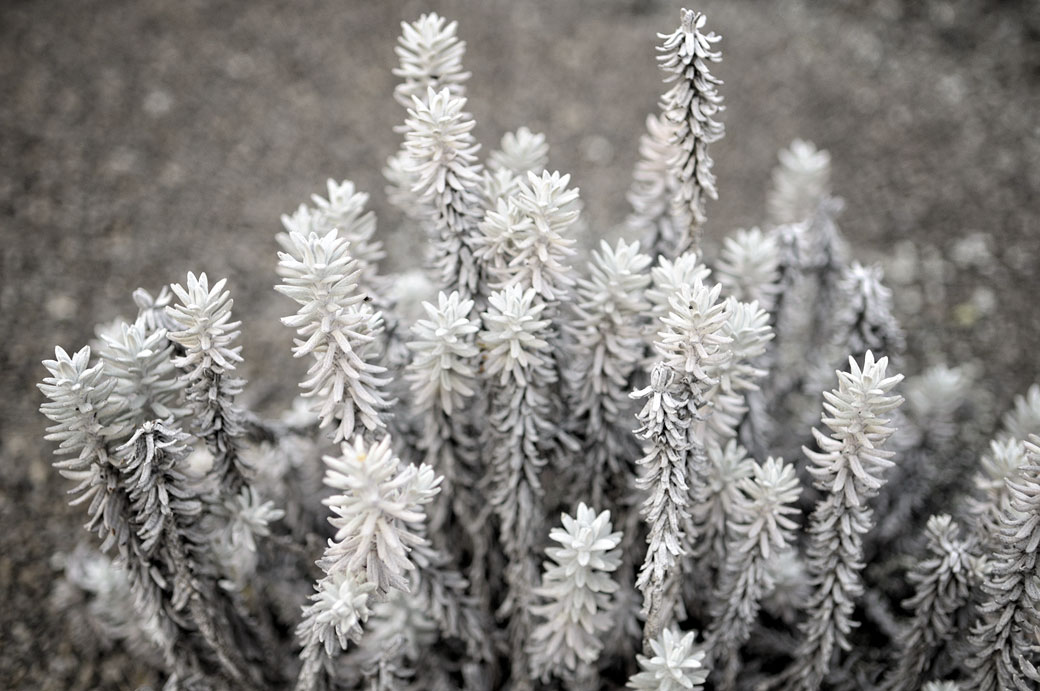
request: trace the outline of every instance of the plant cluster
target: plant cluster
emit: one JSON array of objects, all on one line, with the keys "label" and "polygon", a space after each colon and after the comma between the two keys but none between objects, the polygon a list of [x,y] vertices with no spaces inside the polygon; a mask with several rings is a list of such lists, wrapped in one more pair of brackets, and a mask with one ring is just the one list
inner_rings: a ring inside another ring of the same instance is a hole
[{"label": "plant cluster", "polygon": [[[669,86],[640,143],[623,240],[601,244],[582,268],[575,247],[583,204],[570,176],[549,170],[547,137],[520,127],[480,162],[456,25],[432,13],[404,25],[398,48],[403,142],[386,164],[387,196],[428,247],[423,278],[386,276],[368,196],[343,180],[284,218],[277,269],[295,356],[309,364],[298,403],[278,419],[265,419],[242,404],[242,348],[226,282],[194,275],[155,294],[136,292],[137,319],[101,329],[97,343],[71,353],[57,347],[41,386],[62,472],[99,543],[70,554],[55,601],[69,608],[80,640],[124,644],[165,673],[167,689],[425,690],[598,689],[1031,689],[1040,682],[1040,387],[1019,400],[990,449],[975,466],[943,466],[960,445],[956,423],[973,387],[967,371],[940,367],[906,379],[899,373],[905,341],[880,270],[851,261],[839,227],[827,153],[799,140],[780,154],[763,229],[736,230],[711,261],[700,241],[708,201],[717,195],[709,147],[723,137],[721,83],[709,70],[722,57],[701,13],[682,10],[678,29],[661,37],[659,60]],[[435,298],[412,305],[416,292]]]}]

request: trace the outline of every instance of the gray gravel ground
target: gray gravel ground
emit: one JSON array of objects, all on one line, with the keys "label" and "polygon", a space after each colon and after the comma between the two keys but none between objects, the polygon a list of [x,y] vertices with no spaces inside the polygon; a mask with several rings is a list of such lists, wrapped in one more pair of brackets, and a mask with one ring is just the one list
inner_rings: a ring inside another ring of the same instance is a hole
[{"label": "gray gravel ground", "polygon": [[[653,59],[656,31],[673,30],[679,3],[623,1],[277,2],[8,0],[0,5],[0,371],[0,687],[15,689],[135,688],[149,677],[118,652],[100,660],[78,658],[47,600],[55,575],[50,556],[80,539],[81,513],[63,506],[64,484],[49,467],[51,445],[42,442],[41,397],[34,386],[55,343],[73,349],[90,339],[93,323],[130,312],[130,291],[182,279],[188,269],[230,277],[256,399],[282,401],[261,361],[280,369],[288,357],[289,335],[275,323],[288,307],[271,291],[278,216],[323,187],[325,177],[350,178],[371,193],[384,231],[392,231],[397,217],[385,207],[379,169],[399,141],[390,128],[404,117],[390,95],[398,24],[431,9],[458,20],[468,49],[470,107],[486,147],[522,123],[549,134],[552,166],[574,173],[593,231],[606,232],[625,216],[624,196],[644,119],[662,89]],[[721,199],[709,207],[711,236],[761,222],[767,178],[778,148],[801,135],[832,151],[836,192],[848,201],[842,227],[858,251],[876,257],[908,238],[942,259],[937,297],[904,322],[919,362],[975,360],[994,413],[1039,376],[1040,227],[1040,6],[1033,2],[854,0],[833,2],[729,0],[698,3],[723,39],[727,139],[713,147]],[[401,266],[414,262],[409,243],[397,242],[393,260]]]}]

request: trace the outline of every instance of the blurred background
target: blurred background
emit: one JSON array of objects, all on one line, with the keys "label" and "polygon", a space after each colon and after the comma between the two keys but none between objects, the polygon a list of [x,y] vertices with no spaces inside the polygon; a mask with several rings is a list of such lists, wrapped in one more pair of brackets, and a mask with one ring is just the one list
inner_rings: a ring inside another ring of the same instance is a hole
[{"label": "blurred background", "polygon": [[[627,211],[625,196],[646,116],[664,88],[654,61],[656,33],[675,29],[681,3],[649,0],[527,1],[482,0],[241,2],[73,0],[0,3],[0,592],[0,685],[14,689],[133,688],[149,678],[119,651],[99,660],[81,660],[63,635],[62,616],[47,604],[61,553],[83,537],[81,511],[64,506],[65,483],[53,472],[36,383],[56,344],[72,351],[91,339],[95,323],[134,313],[130,291],[183,281],[188,269],[228,278],[243,335],[250,397],[262,407],[290,399],[290,334],[276,320],[293,309],[272,291],[279,216],[323,189],[326,178],[351,179],[370,194],[395,268],[417,264],[416,243],[394,235],[400,216],[386,205],[380,169],[400,141],[393,128],[405,115],[391,97],[399,23],[431,10],[457,20],[467,51],[469,105],[486,152],[504,132],[524,125],[548,135],[551,168],[569,172],[582,193],[592,234],[614,236]],[[721,199],[708,205],[710,241],[765,220],[765,193],[777,150],[800,136],[832,152],[833,190],[847,202],[840,224],[859,258],[884,261],[908,338],[914,371],[927,364],[973,362],[985,413],[995,417],[1040,374],[1040,5],[1033,0],[847,0],[839,2],[704,0],[688,6],[708,14],[708,28],[721,35],[725,139],[711,147]]]}]

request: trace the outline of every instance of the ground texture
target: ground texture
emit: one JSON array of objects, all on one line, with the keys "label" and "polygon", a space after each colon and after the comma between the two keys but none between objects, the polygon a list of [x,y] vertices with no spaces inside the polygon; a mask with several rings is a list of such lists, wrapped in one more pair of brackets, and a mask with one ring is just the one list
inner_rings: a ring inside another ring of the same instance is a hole
[{"label": "ground texture", "polygon": [[[13,689],[135,688],[151,679],[122,654],[83,660],[66,639],[62,615],[47,604],[56,572],[54,553],[70,549],[81,536],[81,513],[64,505],[65,484],[50,467],[51,445],[43,442],[39,363],[58,344],[73,350],[91,338],[93,323],[132,312],[131,290],[181,280],[189,269],[229,278],[241,320],[252,396],[261,405],[288,397],[277,371],[288,358],[290,336],[275,320],[292,309],[271,290],[278,216],[323,188],[325,177],[349,178],[371,193],[398,267],[415,263],[414,242],[392,237],[397,215],[386,209],[379,169],[399,140],[391,129],[404,115],[392,98],[393,46],[399,23],[430,9],[457,19],[468,47],[470,105],[486,148],[505,131],[524,124],[549,134],[552,167],[571,172],[582,191],[591,230],[609,234],[626,212],[624,196],[644,119],[662,89],[653,59],[654,32],[673,30],[680,4],[648,1],[524,2],[517,1],[341,2],[259,0],[247,3],[7,0],[0,7],[0,531],[0,685]],[[725,62],[715,71],[725,82],[727,138],[713,148],[721,199],[709,207],[711,238],[762,221],[766,186],[776,150],[798,136],[812,139],[833,154],[835,191],[848,202],[841,226],[859,253],[876,258],[900,248],[904,257],[931,258],[932,274],[905,321],[915,362],[976,362],[982,394],[995,412],[1040,376],[1040,118],[1040,7],[1033,2],[854,0],[831,2],[727,0],[697,3],[723,40]]]}]

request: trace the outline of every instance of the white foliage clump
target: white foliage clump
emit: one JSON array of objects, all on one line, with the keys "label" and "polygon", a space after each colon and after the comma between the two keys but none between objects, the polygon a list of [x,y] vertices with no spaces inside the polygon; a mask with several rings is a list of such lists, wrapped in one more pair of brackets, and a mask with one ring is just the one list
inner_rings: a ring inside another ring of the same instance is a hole
[{"label": "white foliage clump", "polygon": [[830,193],[830,153],[819,149],[812,142],[795,139],[788,148],[779,152],[779,164],[772,172],[772,186],[767,199],[767,206],[771,219],[777,224],[798,223],[811,217],[819,205]]},{"label": "white foliage clump", "polygon": [[716,267],[716,276],[728,295],[744,302],[757,302],[766,312],[771,312],[775,306],[780,289],[780,258],[778,241],[774,235],[764,233],[756,227],[749,230],[740,229],[724,240]]},{"label": "white foliage clump", "polygon": [[311,596],[311,603],[303,609],[303,619],[298,629],[297,634],[304,648],[320,646],[328,657],[334,656],[338,650],[346,650],[350,642],[359,643],[362,633],[362,626],[370,615],[369,601],[377,585],[369,582],[360,582],[348,572],[337,571],[318,581],[316,594]]},{"label": "white foliage clump", "polygon": [[509,614],[509,634],[512,664],[518,669],[528,669],[529,663],[525,647],[532,627],[530,607],[538,571],[533,551],[541,536],[543,486],[539,474],[557,452],[558,426],[550,396],[550,387],[558,381],[547,337],[550,321],[542,318],[546,306],[533,287],[525,289],[515,283],[489,297],[489,309],[482,314],[484,329],[480,333],[489,393],[489,462],[492,491],[489,500],[499,519],[500,542],[510,562],[504,571],[508,592],[500,612]]},{"label": "white foliage clump", "polygon": [[749,636],[761,606],[761,599],[773,586],[769,565],[775,557],[794,545],[794,531],[798,525],[789,517],[800,512],[794,504],[801,491],[793,466],[771,457],[763,464],[753,463],[750,476],[741,479],[738,484],[740,492],[735,498],[728,526],[732,537],[727,549],[725,565],[713,598],[713,621],[706,636],[714,659],[728,664]]},{"label": "white foliage clump", "polygon": [[983,691],[1009,690],[1024,691],[1037,688],[1040,678],[1037,668],[1037,632],[1040,628],[1040,547],[1040,436],[1032,435],[1026,445],[1028,460],[1021,470],[1007,480],[1008,499],[1000,514],[999,525],[1000,541],[989,560],[987,577],[980,586],[987,599],[978,609],[979,615],[971,631],[972,656],[967,663],[972,670],[971,687]]},{"label": "white foliage clump", "polygon": [[464,299],[476,295],[480,281],[480,273],[473,256],[480,214],[483,180],[476,153],[480,149],[471,132],[476,122],[463,110],[466,100],[444,89],[437,93],[430,87],[424,99],[414,98],[405,123],[405,138],[404,151],[409,158],[403,164],[411,186],[432,225],[432,266],[444,290],[458,290]]},{"label": "white foliage clump", "polygon": [[745,400],[746,393],[759,390],[757,381],[765,377],[767,371],[757,365],[756,360],[765,353],[767,345],[774,335],[769,323],[769,315],[754,302],[744,303],[730,297],[723,303],[724,325],[722,333],[729,343],[721,343],[717,356],[709,361],[706,370],[710,386],[701,393],[704,403],[700,411],[704,421],[698,422],[694,429],[695,435],[709,443],[723,444],[737,435],[737,428],[748,409]]},{"label": "white foliage clump", "polygon": [[429,466],[404,466],[391,449],[388,435],[376,444],[366,444],[359,435],[352,443],[343,443],[341,457],[325,456],[326,472],[324,484],[339,492],[323,501],[335,515],[329,521],[337,531],[320,563],[327,572],[347,572],[362,582],[375,584],[377,597],[384,597],[391,588],[407,590],[406,574],[415,567],[408,554],[414,546],[425,544],[425,538],[410,529],[410,524],[423,522],[425,514],[423,506],[429,503],[439,491],[439,480]]},{"label": "white foliage clump", "polygon": [[892,356],[900,356],[905,346],[905,338],[892,311],[892,291],[882,284],[882,268],[877,265],[866,267],[854,261],[842,274],[838,288],[843,298],[842,308],[832,317],[839,336],[837,346],[842,353],[849,353],[856,359],[860,359],[868,350]]},{"label": "white foliage clump", "polygon": [[544,368],[548,343],[542,336],[549,325],[549,321],[539,318],[547,305],[537,299],[537,292],[532,288],[524,290],[517,284],[490,295],[488,300],[490,308],[482,316],[485,327],[479,337],[485,345],[485,368],[488,375],[498,375],[500,385],[506,385],[511,378],[518,385],[528,384],[527,372],[535,368]]},{"label": "white foliage clump", "polygon": [[969,499],[968,507],[975,519],[975,532],[987,546],[994,547],[1000,542],[999,527],[1002,515],[1007,511],[1010,498],[1010,490],[1007,482],[1013,479],[1028,462],[1025,444],[1018,439],[1006,438],[991,440],[989,450],[980,459],[980,471],[974,476],[974,485],[982,497]]},{"label": "white foliage clump", "polygon": [[814,427],[813,432],[819,451],[803,447],[803,451],[812,464],[808,469],[819,491],[826,493],[813,512],[809,528],[808,566],[814,589],[809,601],[809,619],[801,626],[804,636],[786,676],[796,689],[817,689],[830,667],[835,649],[849,649],[848,634],[855,624],[852,618],[856,598],[864,592],[859,572],[862,568],[862,537],[872,526],[872,512],[865,503],[884,485],[884,471],[893,466],[893,452],[881,448],[893,431],[886,416],[901,405],[903,397],[888,394],[903,375],[886,376],[888,359],[875,360],[872,352],[868,351],[862,365],[851,359],[849,371],[838,372],[839,388],[825,393],[824,413],[820,419],[833,431],[829,438]]},{"label": "white foliage clump", "polygon": [[652,314],[656,321],[667,316],[671,310],[670,301],[682,286],[694,286],[698,284],[706,284],[712,271],[702,263],[699,255],[691,250],[680,255],[673,260],[663,255],[658,258],[657,265],[651,269],[652,287],[646,293],[646,297],[652,304]]},{"label": "white foliage clump", "polygon": [[480,326],[470,315],[474,308],[473,300],[461,300],[457,291],[448,296],[441,292],[436,306],[428,302],[422,302],[427,318],[416,321],[412,328],[413,338],[406,346],[415,354],[406,374],[410,382],[414,405],[423,417],[423,430],[417,445],[425,455],[424,461],[437,469],[444,479],[441,502],[431,513],[431,529],[438,530],[446,518],[447,509],[453,504],[460,516],[468,516],[467,511],[475,502],[473,471],[477,465],[477,440],[458,415],[477,392],[477,357],[480,352],[474,341]]},{"label": "white foliage clump", "polygon": [[708,152],[708,146],[724,137],[724,126],[713,118],[724,108],[717,87],[722,83],[709,72],[708,64],[721,62],[721,53],[711,48],[721,38],[713,33],[701,33],[707,18],[701,13],[682,9],[680,26],[674,33],[658,35],[664,40],[659,49],[658,64],[668,75],[667,80],[675,83],[661,98],[662,116],[674,130],[671,140],[676,154],[670,161],[672,173],[677,183],[671,209],[677,235],[677,244],[670,256],[676,256],[697,244],[700,226],[706,221],[705,207],[707,199],[717,199],[713,162]]},{"label": "white foliage clump", "polygon": [[734,515],[735,507],[741,496],[740,483],[753,472],[753,461],[748,455],[746,449],[730,438],[723,447],[716,443],[709,444],[706,448],[708,467],[705,486],[698,502],[692,506],[691,515],[699,531],[696,555],[702,557],[706,555],[718,566],[725,565],[726,553],[727,520]]},{"label": "white foliage clump", "polygon": [[547,166],[549,148],[545,135],[541,133],[533,133],[526,127],[521,127],[514,132],[508,132],[503,135],[498,149],[491,152],[488,161],[488,167],[493,171],[505,170],[516,176],[524,176],[531,172],[539,176]]},{"label": "white foliage clump", "polygon": [[[117,643],[124,646],[131,655],[150,662],[154,661],[163,644],[163,634],[156,619],[141,617],[135,606],[134,591],[126,569],[108,557],[81,544],[70,554],[63,557],[65,581],[55,592],[55,604],[61,606],[79,604],[73,601],[77,591],[88,596],[86,627],[75,634],[92,637],[90,641],[83,641],[88,645]],[[76,617],[77,611],[69,609],[66,614]]]},{"label": "white foliage clump", "polygon": [[[709,145],[722,137],[720,83],[708,70],[721,59],[702,14],[684,9],[658,51],[668,87],[640,142],[626,229],[646,242],[601,243],[588,263],[577,260],[583,201],[568,175],[549,170],[547,137],[520,126],[483,159],[466,106],[463,52],[454,23],[432,13],[402,27],[395,97],[408,111],[401,148],[387,161],[388,201],[405,212],[399,236],[422,237],[429,253],[392,276],[377,273],[384,255],[367,195],[345,179],[282,218],[277,291],[293,300],[294,355],[309,366],[294,407],[269,419],[246,403],[273,401],[276,365],[256,364],[269,379],[252,397],[243,395],[241,334],[226,281],[192,273],[180,285],[133,293],[137,319],[98,328],[100,345],[48,358],[40,391],[60,474],[74,481],[72,502],[86,505],[87,529],[109,556],[70,557],[53,601],[65,611],[86,660],[121,640],[142,664],[163,669],[167,689],[295,691],[533,691],[540,686],[578,690],[693,691],[709,684],[720,691],[840,688],[919,689],[925,679],[947,678],[986,691],[1040,688],[1040,437],[1040,384],[1018,398],[981,459],[964,449],[991,419],[970,368],[934,367],[906,383],[907,416],[887,365],[905,346],[880,269],[851,262],[836,219],[843,203],[830,195],[830,155],[801,140],[782,153],[769,196],[770,226],[735,231],[712,261],[698,247],[707,200],[717,197]],[[851,363],[823,395],[822,426],[807,433],[835,363]],[[798,470],[778,459],[800,449],[807,460]],[[544,524],[564,507],[576,507],[551,532]],[[801,532],[795,522],[807,501],[817,504]],[[812,497],[800,498],[799,473],[814,484]],[[962,539],[951,514],[972,528]]]},{"label": "white foliage clump", "polygon": [[629,392],[644,352],[643,317],[650,305],[643,294],[651,281],[646,270],[650,264],[650,257],[640,253],[638,243],[627,244],[621,239],[614,248],[603,241],[588,266],[589,277],[578,281],[575,329],[580,356],[572,366],[572,376],[578,380],[573,388],[577,391],[576,416],[587,421],[585,433],[589,480],[592,484],[591,495],[594,501],[600,500],[606,486],[623,484],[634,440],[631,435]]},{"label": "white foliage clump", "polygon": [[409,376],[418,407],[436,407],[448,416],[463,407],[465,399],[474,395],[474,382],[476,374],[473,362],[479,351],[473,341],[480,324],[469,318],[474,305],[472,300],[463,300],[456,291],[450,295],[440,292],[436,306],[428,302],[422,303],[428,318],[418,320],[412,328],[414,337],[407,345],[416,354],[409,368]]},{"label": "white foliage clump", "polygon": [[627,688],[639,691],[699,691],[709,675],[704,663],[705,651],[695,649],[695,631],[681,634],[671,629],[664,629],[660,637],[650,641],[651,657],[640,655],[636,656],[642,670],[628,681]]},{"label": "white foliage clump", "polygon": [[234,398],[243,390],[244,382],[233,374],[236,364],[242,361],[241,346],[234,345],[239,335],[240,322],[231,321],[232,302],[229,291],[224,290],[226,280],[222,279],[210,288],[208,277],[204,273],[197,277],[190,272],[187,277],[187,289],[176,283],[170,287],[180,302],[167,308],[168,317],[178,324],[178,328],[168,333],[169,340],[184,348],[184,355],[172,358],[173,364],[185,371],[183,380],[188,400],[193,408],[195,432],[204,439],[214,459],[212,472],[218,479],[224,492],[232,497],[241,492],[253,471],[241,457],[242,413]]},{"label": "white foliage clump", "polygon": [[671,163],[679,154],[675,140],[677,128],[668,118],[649,113],[646,120],[647,131],[640,137],[639,146],[640,157],[635,166],[632,183],[626,197],[633,209],[626,220],[627,229],[642,240],[652,257],[671,257],[680,243],[680,238],[671,215],[671,203],[676,194],[678,183]]},{"label": "white foliage clump", "polygon": [[959,527],[948,514],[938,514],[929,518],[926,529],[928,557],[917,563],[907,577],[915,587],[914,596],[902,603],[915,611],[910,624],[898,637],[898,662],[885,678],[882,687],[886,691],[911,691],[919,688],[922,679],[940,649],[956,628],[958,615],[962,614],[970,600],[971,589],[980,579],[983,567],[979,559],[972,554],[976,547],[973,541],[959,538]]},{"label": "white foliage clump", "polygon": [[393,74],[404,81],[395,88],[394,96],[402,106],[411,107],[413,97],[423,97],[429,88],[439,92],[446,88],[454,96],[464,96],[464,83],[472,74],[463,70],[461,61],[465,51],[465,42],[457,39],[457,21],[450,22],[435,13],[422,14],[416,22],[401,22],[402,33],[395,51],[400,60],[400,66],[393,69]]},{"label": "white foliage clump", "polygon": [[591,666],[598,658],[603,646],[600,636],[612,626],[612,594],[620,587],[609,574],[617,570],[621,559],[619,547],[622,536],[620,532],[611,532],[610,511],[597,513],[581,502],[574,517],[563,513],[562,527],[551,530],[549,537],[561,546],[547,548],[546,553],[552,561],[545,563],[542,584],[533,592],[543,603],[533,607],[533,613],[544,620],[533,631],[530,645],[531,663],[536,675],[547,679],[551,670],[562,667],[572,673],[577,671],[580,662]]},{"label": "white foliage clump", "polygon": [[[635,485],[648,494],[639,511],[649,528],[647,553],[636,582],[644,597],[643,611],[648,615],[648,629],[652,625],[659,630],[669,615],[671,607],[665,592],[667,578],[674,575],[679,558],[685,554],[686,528],[689,521],[690,488],[687,482],[687,458],[689,451],[689,389],[676,383],[676,371],[662,363],[658,363],[651,372],[650,386],[633,392],[633,398],[648,398],[637,418],[641,424],[635,435],[645,442],[644,455],[638,462],[643,470]],[[657,632],[649,631],[649,638],[653,638]]]},{"label": "white foliage clump", "polygon": [[953,422],[955,413],[959,407],[963,405],[971,392],[974,378],[971,370],[968,366],[950,367],[943,365],[935,365],[916,376],[907,378],[904,390],[909,415],[919,430],[938,443],[944,443],[953,438],[956,433],[956,427]]},{"label": "white foliage clump", "polygon": [[712,375],[732,360],[732,351],[728,346],[734,341],[731,336],[725,335],[728,318],[727,303],[719,300],[722,285],[716,284],[710,288],[698,282],[691,285],[681,285],[669,300],[670,314],[661,320],[665,330],[660,331],[654,345],[666,365],[682,375],[688,377],[700,387],[699,394],[719,380]]},{"label": "white foliage clump", "polygon": [[1002,424],[1004,433],[1014,439],[1025,441],[1032,434],[1040,434],[1040,384],[1033,384],[1024,395],[1015,396],[1014,407],[1002,417]]},{"label": "white foliage clump", "polygon": [[221,374],[235,370],[235,364],[241,362],[241,347],[232,345],[240,333],[238,328],[242,322],[231,322],[231,308],[233,304],[229,291],[224,290],[226,279],[219,280],[210,288],[208,279],[205,273],[197,277],[190,271],[187,277],[187,289],[176,283],[170,287],[181,303],[167,308],[167,313],[182,329],[168,334],[170,340],[182,346],[185,351],[184,355],[175,359],[174,365],[189,370],[190,379],[197,379],[204,373]]},{"label": "white foliage clump", "polygon": [[498,290],[515,283],[535,290],[547,303],[556,304],[568,298],[576,282],[569,262],[576,252],[573,248],[576,241],[567,234],[580,215],[579,190],[568,188],[570,176],[544,170],[540,175],[528,171],[526,182],[520,181],[514,194],[506,199],[501,199],[494,210],[489,209],[480,227],[483,234],[477,256],[488,265],[490,286]]},{"label": "white foliage clump", "polygon": [[149,332],[143,319],[131,324],[121,323],[117,335],[101,335],[102,346],[98,354],[105,365],[105,375],[115,380],[116,384],[111,394],[114,407],[120,411],[119,422],[134,426],[153,418],[166,419],[183,415],[185,410],[177,406],[183,384],[172,361],[173,344],[168,340],[166,330],[162,328]]},{"label": "white foliage clump", "polygon": [[353,181],[347,180],[338,183],[333,179],[327,179],[327,199],[316,194],[312,195],[313,207],[301,204],[292,215],[282,214],[281,221],[286,232],[277,234],[276,238],[284,251],[293,252],[293,246],[290,236],[293,231],[306,237],[312,232],[322,237],[335,228],[339,237],[350,242],[351,255],[358,263],[361,270],[361,283],[367,289],[371,287],[378,268],[378,263],[386,256],[381,243],[374,239],[376,231],[376,218],[374,212],[365,209],[370,195],[356,189]]},{"label": "white foliage clump", "polygon": [[105,365],[102,361],[90,367],[91,348],[85,346],[71,356],[61,347],[55,347],[55,359],[42,362],[50,374],[37,386],[49,400],[41,406],[41,410],[54,424],[47,429],[46,440],[60,443],[56,454],[73,456],[54,464],[64,477],[85,482],[74,492],[87,491],[86,499],[102,488],[90,485],[92,464],[106,464],[110,462],[108,442],[120,433],[122,427],[114,423],[120,401],[113,400],[112,394],[117,384],[116,380],[105,376]]},{"label": "white foliage clump", "polygon": [[[150,333],[163,328],[168,331],[174,330],[179,326],[168,315],[167,310],[172,304],[173,295],[168,286],[163,286],[154,298],[148,291],[142,288],[135,289],[132,294],[132,299],[138,309],[137,319],[143,322],[146,333]],[[118,333],[118,327],[109,334],[114,335]]]},{"label": "white foliage clump", "polygon": [[225,518],[226,523],[214,538],[214,547],[220,560],[229,571],[229,582],[240,588],[245,585],[249,577],[254,574],[258,561],[257,538],[265,538],[271,535],[271,525],[285,516],[285,511],[276,507],[273,501],[263,499],[254,487],[245,485],[237,495],[225,497],[220,513]]},{"label": "white foliage clump", "polygon": [[390,401],[381,390],[389,381],[381,376],[387,369],[374,363],[376,338],[382,327],[382,316],[367,306],[364,294],[356,291],[360,268],[348,252],[349,242],[339,237],[335,229],[325,235],[290,233],[289,251],[279,252],[278,272],[284,282],[275,288],[301,305],[295,315],[283,318],[283,323],[295,329],[300,338],[294,340],[293,357],[312,356],[313,362],[301,387],[305,389],[304,396],[316,399],[312,409],[320,416],[322,427],[335,425],[335,441],[341,441],[353,435],[358,422],[371,432],[385,428],[383,416],[390,406]]}]

